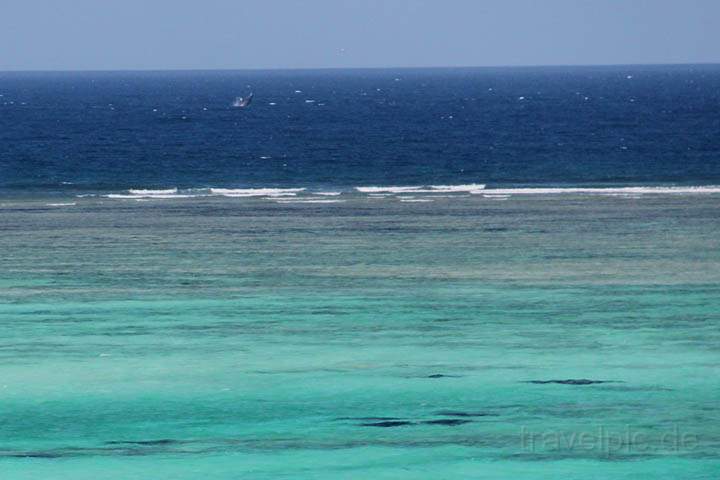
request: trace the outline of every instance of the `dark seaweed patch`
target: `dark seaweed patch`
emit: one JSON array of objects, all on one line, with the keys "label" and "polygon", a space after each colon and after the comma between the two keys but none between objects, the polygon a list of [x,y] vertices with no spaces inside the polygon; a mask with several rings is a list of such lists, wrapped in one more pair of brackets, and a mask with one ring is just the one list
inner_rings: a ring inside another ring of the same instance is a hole
[{"label": "dark seaweed patch", "polygon": [[3,455],[7,457],[22,458],[59,458],[63,456],[62,454],[50,452],[45,452],[40,451],[36,452],[26,452],[16,453]]},{"label": "dark seaweed patch", "polygon": [[382,421],[380,422],[362,423],[361,426],[374,427],[380,427],[387,428],[405,426],[409,425],[413,425],[415,423],[408,421]]},{"label": "dark seaweed patch", "polygon": [[525,383],[540,384],[552,384],[575,385],[589,385],[594,384],[613,383],[617,383],[617,381],[600,380],[582,379],[567,379],[563,380],[534,380],[528,381]]},{"label": "dark seaweed patch", "polygon": [[472,422],[471,420],[461,419],[438,419],[434,420],[423,421],[422,423],[432,425],[455,426]]}]

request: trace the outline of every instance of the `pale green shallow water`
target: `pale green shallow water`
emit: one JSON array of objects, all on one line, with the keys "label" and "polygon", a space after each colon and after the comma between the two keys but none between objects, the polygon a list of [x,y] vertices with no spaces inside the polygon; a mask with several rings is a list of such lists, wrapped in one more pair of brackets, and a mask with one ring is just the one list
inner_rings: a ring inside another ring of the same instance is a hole
[{"label": "pale green shallow water", "polygon": [[[617,197],[547,196],[512,197],[504,201],[479,198],[437,198],[428,204],[354,197],[337,204],[281,204],[259,199],[206,199],[136,201],[77,199],[75,206],[49,207],[43,198],[0,201],[0,479],[26,479],[449,478],[536,479],[716,479],[720,468],[720,195]],[[586,379],[614,381],[590,385],[532,384],[527,380]],[[382,428],[364,417],[392,417],[410,424]],[[459,425],[424,423],[444,419],[471,420]]]}]

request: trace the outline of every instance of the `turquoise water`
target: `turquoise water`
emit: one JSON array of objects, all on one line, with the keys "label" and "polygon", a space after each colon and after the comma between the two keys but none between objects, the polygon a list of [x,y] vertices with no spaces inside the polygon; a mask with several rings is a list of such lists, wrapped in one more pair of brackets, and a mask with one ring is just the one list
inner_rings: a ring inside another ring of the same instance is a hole
[{"label": "turquoise water", "polygon": [[[715,479],[720,468],[720,317],[720,194],[646,194],[634,196],[576,195],[513,195],[505,199],[462,194],[436,195],[420,203],[342,193],[338,203],[280,203],[277,199],[208,197],[181,199],[31,198],[0,201],[0,469],[3,480],[35,479],[440,478],[546,479]],[[608,382],[581,384],[531,382],[570,379]]]}]

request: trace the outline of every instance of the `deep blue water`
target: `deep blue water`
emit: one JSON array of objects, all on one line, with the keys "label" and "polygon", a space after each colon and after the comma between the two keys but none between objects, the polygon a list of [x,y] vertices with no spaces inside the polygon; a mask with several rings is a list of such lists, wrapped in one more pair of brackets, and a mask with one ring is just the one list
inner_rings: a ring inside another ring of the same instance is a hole
[{"label": "deep blue water", "polygon": [[[491,186],[509,185],[666,184],[704,185],[720,182],[720,66],[620,66],[612,67],[377,70],[52,73],[0,73],[0,190],[6,194],[21,191],[123,190],[127,188],[404,185],[485,183]],[[248,110],[231,108],[233,97],[254,91],[255,101]]]}]

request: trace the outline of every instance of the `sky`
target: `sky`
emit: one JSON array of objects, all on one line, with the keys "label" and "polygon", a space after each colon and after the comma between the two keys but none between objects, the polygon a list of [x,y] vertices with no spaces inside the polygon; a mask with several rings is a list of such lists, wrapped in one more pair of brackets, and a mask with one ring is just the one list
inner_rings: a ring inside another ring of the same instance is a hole
[{"label": "sky", "polygon": [[63,0],[0,0],[0,70],[107,70],[392,67],[684,63],[720,63],[720,0]]}]

